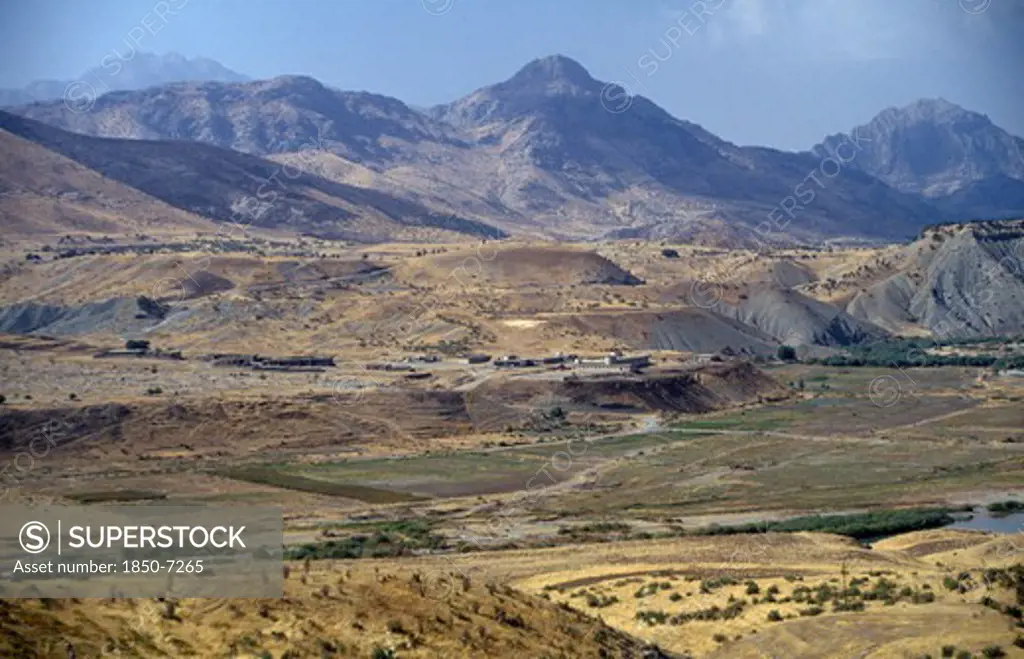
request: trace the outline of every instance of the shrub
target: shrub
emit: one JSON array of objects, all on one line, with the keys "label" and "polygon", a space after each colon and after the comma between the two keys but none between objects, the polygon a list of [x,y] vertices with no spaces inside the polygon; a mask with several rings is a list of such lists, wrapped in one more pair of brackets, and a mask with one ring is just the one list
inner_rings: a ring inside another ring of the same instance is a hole
[{"label": "shrub", "polygon": [[935,597],[934,593],[930,592],[915,592],[912,597],[912,602],[916,604],[930,603],[935,601]]},{"label": "shrub", "polygon": [[587,593],[586,598],[587,605],[592,608],[603,608],[619,602],[619,600],[616,596],[598,595]]},{"label": "shrub", "polygon": [[652,583],[643,586],[634,592],[634,597],[638,599],[650,596],[656,594],[659,588],[657,583]]},{"label": "shrub", "polygon": [[864,539],[912,531],[942,527],[955,521],[948,508],[880,510],[868,513],[859,513],[844,515],[817,515],[798,517],[775,522],[728,526],[713,526],[700,529],[697,533],[701,535],[723,535],[774,532],[793,532],[808,531],[844,535],[858,539]]},{"label": "shrub", "polygon": [[371,655],[371,659],[397,659],[397,656],[394,650],[382,648],[378,646],[374,648]]},{"label": "shrub", "polygon": [[989,645],[982,649],[982,656],[988,659],[998,659],[1006,656],[1006,652],[999,646],[995,645]]},{"label": "shrub", "polygon": [[635,614],[635,619],[645,622],[649,625],[653,626],[654,625],[664,624],[668,618],[668,614],[662,611],[640,611]]},{"label": "shrub", "polygon": [[1011,500],[989,504],[986,508],[992,515],[994,517],[1000,517],[1007,516],[1013,513],[1024,511],[1024,502]]},{"label": "shrub", "polygon": [[777,358],[783,361],[795,361],[797,357],[796,351],[793,347],[786,345],[780,345],[777,351]]},{"label": "shrub", "polygon": [[755,581],[748,581],[746,585],[746,595],[755,595],[760,593],[760,589],[758,585]]},{"label": "shrub", "polygon": [[956,647],[952,645],[944,645],[941,651],[942,657],[953,657],[956,652]]},{"label": "shrub", "polygon": [[853,612],[859,611],[863,611],[865,607],[863,601],[856,600],[858,601],[842,602],[835,602],[832,609],[836,612],[850,611]]},{"label": "shrub", "polygon": [[725,635],[720,633],[716,633],[713,637],[713,640],[718,643],[723,643],[728,639]]},{"label": "shrub", "polygon": [[773,622],[782,621],[783,618],[779,611],[774,609],[769,612],[767,616],[767,620]]}]

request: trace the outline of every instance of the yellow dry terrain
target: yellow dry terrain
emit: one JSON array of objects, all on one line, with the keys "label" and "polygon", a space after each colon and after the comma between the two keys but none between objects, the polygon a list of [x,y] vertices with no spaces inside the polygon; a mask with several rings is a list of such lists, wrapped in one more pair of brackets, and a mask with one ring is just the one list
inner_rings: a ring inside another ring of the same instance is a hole
[{"label": "yellow dry terrain", "polygon": [[[675,545],[679,558],[666,561],[667,547],[630,548],[624,552],[637,560],[632,566],[590,564],[601,559],[577,558],[577,567],[520,580],[519,585],[586,612],[666,650],[696,657],[938,657],[947,645],[980,657],[985,647],[998,646],[1010,657],[1024,656],[1024,650],[1012,644],[1023,635],[1020,623],[1021,560],[1024,555],[1024,536],[995,538],[975,532],[930,531],[902,535],[865,550],[846,539],[815,534],[778,535],[774,534],[686,540]],[[1005,577],[1017,565],[1016,577]]]},{"label": "yellow dry terrain", "polygon": [[437,590],[419,573],[333,567],[317,563],[307,574],[301,565],[294,566],[287,580],[284,599],[252,600],[120,600],[114,601],[0,600],[0,656],[21,659],[83,657],[287,657],[291,659],[331,657],[396,657],[424,659],[438,657],[578,657],[617,656],[626,647],[637,653],[642,644],[586,616],[500,585],[460,579],[453,589]]},{"label": "yellow dry terrain", "polygon": [[[0,654],[23,657],[63,657],[68,643],[82,656],[160,657],[164,656],[355,657],[732,657],[881,658],[941,656],[945,646],[975,656],[1024,657],[1014,642],[1021,634],[1014,608],[1021,577],[1019,538],[945,530],[905,534],[869,549],[837,536],[808,533],[705,537],[398,559],[291,563],[286,574],[286,596],[281,600],[79,601],[0,601]],[[995,646],[1006,654],[982,654]],[[372,655],[378,649],[395,653]]]}]

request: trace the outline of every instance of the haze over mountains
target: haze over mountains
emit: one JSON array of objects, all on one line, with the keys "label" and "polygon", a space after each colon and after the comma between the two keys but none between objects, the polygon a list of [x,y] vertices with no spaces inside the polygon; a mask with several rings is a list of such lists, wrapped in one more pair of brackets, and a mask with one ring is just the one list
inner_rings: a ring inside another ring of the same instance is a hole
[{"label": "haze over mountains", "polygon": [[[560,239],[663,238],[733,246],[846,239],[873,242],[908,239],[932,222],[1008,216],[1024,212],[1024,162],[1014,158],[1021,142],[984,118],[943,101],[922,101],[901,110],[888,110],[864,127],[827,138],[812,154],[734,145],[689,122],[674,117],[640,95],[622,105],[620,90],[594,79],[579,63],[559,55],[532,61],[506,81],[476,91],[451,103],[420,112],[391,97],[332,89],[307,76],[286,76],[254,82],[184,82],[105,94],[83,113],[71,110],[60,100],[20,106],[10,111],[64,130],[95,137],[147,142],[96,142],[112,163],[121,149],[134,149],[132,158],[153,173],[166,166],[164,142],[197,142],[226,159],[240,160],[208,147],[240,152],[301,168],[318,180],[381,193],[430,218],[453,216],[455,230],[477,235],[522,234]],[[325,235],[388,237],[391,227],[347,231],[353,215],[374,216],[373,209],[350,208],[350,215],[299,210],[290,224]],[[260,187],[257,175],[212,203],[202,190],[190,190],[186,200],[167,190],[155,196],[172,206],[208,217]],[[86,167],[104,169],[85,149],[64,149],[59,152]],[[175,176],[199,166],[175,160]],[[139,177],[126,171],[118,180],[137,187]],[[46,140],[47,149],[76,138]],[[415,222],[413,210],[402,223]]]},{"label": "haze over mountains", "polygon": [[37,80],[19,89],[0,89],[0,107],[25,104],[39,101],[60,100],[74,83],[80,85],[79,93],[100,94],[108,91],[141,89],[181,81],[204,81],[241,82],[250,79],[209,58],[187,58],[177,53],[168,53],[161,55],[136,50],[132,48],[123,53],[117,51],[104,57],[97,65],[85,71],[75,80]]},{"label": "haze over mountains", "polygon": [[[964,109],[943,99],[922,99],[902,109],[887,108],[867,124],[855,128],[851,133],[863,138],[863,151],[851,162],[851,167],[874,176],[902,192],[922,195],[954,216],[975,212],[980,217],[1012,216],[1021,212],[1021,202],[1024,198],[1024,139],[1011,135],[991,122],[987,116]],[[819,153],[832,153],[846,139],[846,135],[833,135],[813,149]]]}]

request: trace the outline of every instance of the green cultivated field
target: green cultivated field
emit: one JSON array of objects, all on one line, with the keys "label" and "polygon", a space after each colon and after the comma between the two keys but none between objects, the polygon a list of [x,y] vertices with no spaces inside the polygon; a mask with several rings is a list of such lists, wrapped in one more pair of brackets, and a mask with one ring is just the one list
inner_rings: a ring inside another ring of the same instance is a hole
[{"label": "green cultivated field", "polygon": [[[819,366],[796,365],[771,369],[774,376],[803,392],[802,399],[702,417],[676,417],[658,432],[571,441],[544,437],[544,443],[388,459],[356,459],[315,464],[277,463],[220,472],[231,478],[300,491],[357,499],[369,503],[391,503],[510,493],[523,490],[539,493],[521,513],[570,518],[656,521],[676,517],[769,511],[778,515],[914,506],[940,506],[983,491],[1016,491],[1024,487],[1024,442],[1006,441],[1005,437],[1024,425],[1019,405],[989,398],[976,385],[977,370],[956,368],[917,369],[905,372],[880,368],[839,369]],[[901,377],[906,388],[896,400],[880,406],[871,399],[871,382],[884,376]]]}]

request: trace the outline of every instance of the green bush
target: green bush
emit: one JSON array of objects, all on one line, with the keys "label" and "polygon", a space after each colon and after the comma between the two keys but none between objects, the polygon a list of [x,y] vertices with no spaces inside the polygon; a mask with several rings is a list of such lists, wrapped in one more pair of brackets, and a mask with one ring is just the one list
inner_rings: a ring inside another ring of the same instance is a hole
[{"label": "green bush", "polygon": [[949,513],[954,509],[946,508],[883,510],[866,513],[843,515],[819,515],[799,517],[765,524],[764,522],[733,526],[712,526],[697,530],[695,535],[724,535],[772,532],[799,532],[806,531],[839,534],[863,540],[900,533],[942,527],[956,521]]},{"label": "green bush", "polygon": [[988,505],[986,508],[994,517],[1005,516],[1019,512],[1024,511],[1024,502],[1009,500],[1008,501],[996,502]]},{"label": "green bush", "polygon": [[914,592],[911,597],[913,603],[918,604],[931,603],[935,601],[935,597],[934,593],[930,592]]},{"label": "green bush", "polygon": [[598,595],[587,593],[586,598],[587,605],[592,608],[604,608],[619,602],[619,600],[616,596]]},{"label": "green bush", "polygon": [[664,624],[668,619],[668,614],[663,611],[640,611],[635,614],[635,619],[646,623],[650,626]]},{"label": "green bush", "polygon": [[[849,347],[846,355],[835,355],[822,359],[811,359],[806,362],[841,367],[888,367],[892,368],[958,366],[990,367],[1000,370],[1024,367],[1024,355],[1001,356],[995,353],[1003,343],[1015,340],[1011,337],[988,337],[979,339],[949,339],[941,340],[920,338],[912,340],[904,339],[886,340]],[[978,344],[987,345],[991,354],[957,355],[940,355],[929,353],[929,349],[939,347]]]},{"label": "green bush", "polygon": [[429,523],[418,520],[408,520],[380,524],[372,534],[356,535],[346,538],[317,543],[309,543],[286,549],[285,554],[286,560],[304,560],[308,558],[315,560],[333,559],[376,558],[407,556],[415,549],[438,549],[444,544],[444,537],[432,534]]},{"label": "green bush", "polygon": [[859,600],[854,601],[840,602],[838,601],[833,603],[833,610],[836,612],[847,612],[845,611],[853,612],[862,611],[866,608],[864,602]]}]

